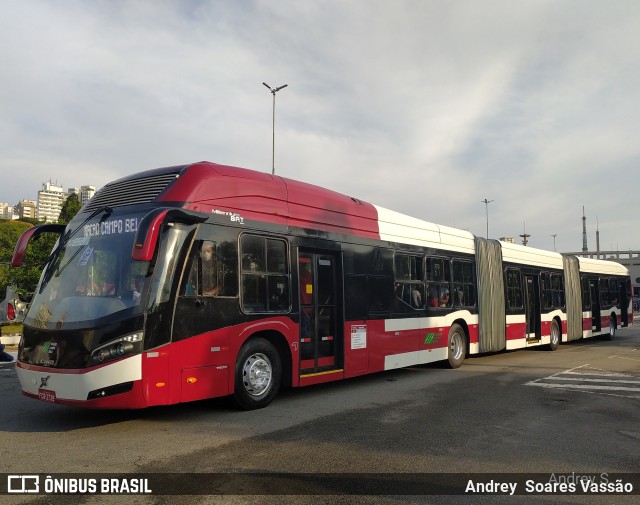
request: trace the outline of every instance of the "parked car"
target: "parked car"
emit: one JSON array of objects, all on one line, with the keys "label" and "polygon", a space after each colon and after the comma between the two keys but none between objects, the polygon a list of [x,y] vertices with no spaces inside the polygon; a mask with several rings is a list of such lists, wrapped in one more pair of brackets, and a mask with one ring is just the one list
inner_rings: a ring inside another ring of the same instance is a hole
[{"label": "parked car", "polygon": [[0,325],[4,325],[18,323],[22,322],[25,316],[29,306],[28,301],[22,299],[12,286],[0,286]]}]

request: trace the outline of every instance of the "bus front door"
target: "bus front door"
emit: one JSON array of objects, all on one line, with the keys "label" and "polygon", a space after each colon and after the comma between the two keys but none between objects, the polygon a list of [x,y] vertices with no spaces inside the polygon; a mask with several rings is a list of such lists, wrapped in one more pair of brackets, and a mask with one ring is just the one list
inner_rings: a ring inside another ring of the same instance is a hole
[{"label": "bus front door", "polygon": [[627,281],[618,281],[619,297],[619,303],[621,314],[621,322],[623,327],[628,326],[629,322],[629,299],[630,287]]},{"label": "bus front door", "polygon": [[341,359],[340,353],[341,345],[340,331],[337,323],[339,308],[338,299],[337,276],[339,272],[337,256],[324,253],[300,252],[298,262],[299,288],[300,323],[300,374],[306,374],[339,368]]},{"label": "bus front door", "polygon": [[599,283],[597,279],[593,279],[589,281],[590,286],[592,315],[592,332],[601,332],[601,309],[600,300]]},{"label": "bus front door", "polygon": [[526,337],[527,341],[538,341],[541,337],[541,316],[539,288],[539,279],[537,275],[525,275],[526,293]]}]

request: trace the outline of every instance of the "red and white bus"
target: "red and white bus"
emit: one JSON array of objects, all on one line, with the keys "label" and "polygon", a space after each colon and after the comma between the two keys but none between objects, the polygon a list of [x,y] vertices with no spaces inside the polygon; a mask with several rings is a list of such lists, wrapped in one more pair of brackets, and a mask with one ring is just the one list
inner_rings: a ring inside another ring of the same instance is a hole
[{"label": "red and white bus", "polygon": [[554,349],[562,342],[597,335],[613,336],[617,328],[632,323],[630,284],[627,268],[609,261],[587,260],[476,237],[465,231],[424,222],[323,188],[264,173],[204,162],[137,173],[104,186],[67,226],[49,224],[27,230],[17,244],[12,265],[22,263],[29,240],[48,231],[61,235],[45,267],[25,321],[16,365],[23,394],[46,401],[97,408],[141,408],[232,395],[243,410],[269,405],[281,386],[299,387],[439,360],[456,369],[467,355],[544,345]]}]

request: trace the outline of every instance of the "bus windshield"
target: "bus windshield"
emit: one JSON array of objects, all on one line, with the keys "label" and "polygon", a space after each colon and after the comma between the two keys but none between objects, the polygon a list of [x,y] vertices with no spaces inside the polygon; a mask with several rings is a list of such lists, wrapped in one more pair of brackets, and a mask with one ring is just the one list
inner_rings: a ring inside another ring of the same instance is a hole
[{"label": "bus windshield", "polygon": [[131,257],[132,246],[140,216],[112,217],[106,220],[96,219],[82,225],[62,247],[57,245],[42,274],[30,309],[24,322],[27,326],[44,329],[77,329],[95,325],[96,320],[109,317],[110,321],[119,318],[115,314],[122,313],[122,317],[130,317],[142,312],[143,303],[148,283],[149,262],[133,261]]}]

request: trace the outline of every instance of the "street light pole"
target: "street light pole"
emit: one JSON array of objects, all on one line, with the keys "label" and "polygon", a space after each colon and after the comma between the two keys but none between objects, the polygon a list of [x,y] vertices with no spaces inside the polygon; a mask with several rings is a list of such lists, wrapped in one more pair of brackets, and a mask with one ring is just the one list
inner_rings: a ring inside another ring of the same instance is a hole
[{"label": "street light pole", "polygon": [[276,92],[288,86],[289,85],[285,84],[276,88],[273,88],[263,81],[263,85],[269,89],[273,96],[273,102],[272,125],[272,174],[275,174],[275,100]]},{"label": "street light pole", "polygon": [[554,240],[554,253],[556,250],[556,238],[557,234],[552,234],[549,236],[552,236]]},{"label": "street light pole", "polygon": [[495,200],[487,200],[486,198],[480,202],[485,204],[486,212],[486,235],[487,241],[489,238],[489,227],[488,208],[488,204],[494,201]]}]

